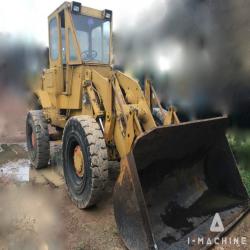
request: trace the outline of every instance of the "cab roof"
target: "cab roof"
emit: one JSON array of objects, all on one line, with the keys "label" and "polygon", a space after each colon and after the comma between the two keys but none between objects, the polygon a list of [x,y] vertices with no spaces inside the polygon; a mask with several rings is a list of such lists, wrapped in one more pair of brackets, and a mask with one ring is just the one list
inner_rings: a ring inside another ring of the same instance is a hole
[{"label": "cab roof", "polygon": [[[93,8],[87,7],[81,5],[81,11],[80,11],[82,15],[90,16],[102,19],[105,17],[105,10],[98,10]],[[58,8],[51,13],[48,18],[50,19],[58,13],[59,13],[63,10],[67,8],[71,8],[74,2],[69,2],[65,1],[65,2],[61,4]]]}]

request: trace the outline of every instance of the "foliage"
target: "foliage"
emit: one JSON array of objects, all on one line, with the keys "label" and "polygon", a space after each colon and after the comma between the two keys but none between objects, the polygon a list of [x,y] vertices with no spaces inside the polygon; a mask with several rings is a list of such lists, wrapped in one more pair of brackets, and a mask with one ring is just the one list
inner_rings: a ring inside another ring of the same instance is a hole
[{"label": "foliage", "polygon": [[239,170],[242,177],[242,179],[246,187],[249,194],[250,194],[250,131],[246,130],[239,130],[233,129],[228,132],[227,137],[232,150],[239,166]]}]

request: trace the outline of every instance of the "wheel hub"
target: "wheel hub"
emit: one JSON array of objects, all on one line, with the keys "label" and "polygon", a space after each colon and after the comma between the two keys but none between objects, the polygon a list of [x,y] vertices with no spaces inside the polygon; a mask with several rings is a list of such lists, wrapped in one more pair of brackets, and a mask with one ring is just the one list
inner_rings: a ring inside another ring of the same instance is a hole
[{"label": "wheel hub", "polygon": [[74,154],[73,158],[74,162],[74,166],[76,173],[79,177],[82,177],[84,174],[84,159],[82,151],[80,146],[78,145],[77,145],[74,150]]}]

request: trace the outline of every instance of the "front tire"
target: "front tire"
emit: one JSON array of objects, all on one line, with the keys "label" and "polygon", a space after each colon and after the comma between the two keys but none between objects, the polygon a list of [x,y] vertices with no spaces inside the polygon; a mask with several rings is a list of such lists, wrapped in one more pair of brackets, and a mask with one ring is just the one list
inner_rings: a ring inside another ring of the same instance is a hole
[{"label": "front tire", "polygon": [[70,118],[66,124],[63,134],[63,162],[64,174],[69,194],[73,202],[81,209],[95,205],[100,200],[105,189],[108,178],[108,158],[106,144],[101,130],[95,119],[89,116],[84,115]]}]

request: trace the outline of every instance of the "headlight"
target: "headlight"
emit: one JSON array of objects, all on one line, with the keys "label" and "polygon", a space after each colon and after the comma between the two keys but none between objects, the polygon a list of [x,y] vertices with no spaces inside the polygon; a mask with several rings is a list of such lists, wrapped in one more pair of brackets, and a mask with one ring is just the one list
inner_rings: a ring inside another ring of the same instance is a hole
[{"label": "headlight", "polygon": [[72,8],[71,9],[74,14],[80,14],[81,12],[81,3],[73,1],[72,4]]},{"label": "headlight", "polygon": [[104,18],[108,20],[111,20],[112,18],[112,11],[110,10],[105,9],[104,12]]}]

